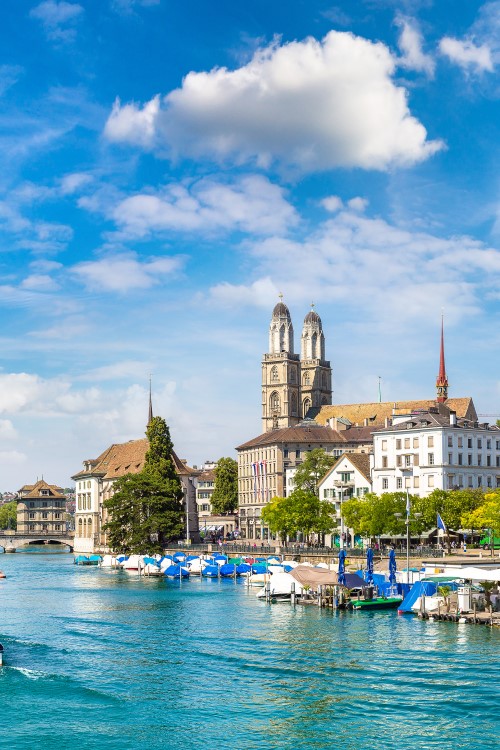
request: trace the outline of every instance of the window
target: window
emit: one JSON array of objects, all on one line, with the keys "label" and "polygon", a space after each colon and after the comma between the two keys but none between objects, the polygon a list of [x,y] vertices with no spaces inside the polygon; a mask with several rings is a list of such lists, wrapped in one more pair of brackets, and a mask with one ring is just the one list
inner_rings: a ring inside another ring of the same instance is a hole
[{"label": "window", "polygon": [[300,449],[297,449],[295,452],[296,458],[299,459],[300,457]]},{"label": "window", "polygon": [[341,472],[341,481],[344,483],[350,482],[351,480],[351,473],[349,472]]},{"label": "window", "polygon": [[388,489],[388,480],[387,478],[383,478],[382,481],[382,489]]},{"label": "window", "polygon": [[31,512],[33,513],[29,513],[29,517],[30,519],[34,519],[35,517],[35,513]]},{"label": "window", "polygon": [[397,477],[396,484],[397,489],[402,489],[402,479],[401,477]]},{"label": "window", "polygon": [[452,436],[448,436],[447,441],[448,447],[452,447],[453,445],[453,438]]},{"label": "window", "polygon": [[487,485],[490,489],[492,486],[492,480],[491,476],[488,476],[487,479]]},{"label": "window", "polygon": [[411,487],[411,477],[405,477],[405,488],[408,489]]},{"label": "window", "polygon": [[295,367],[291,367],[290,370],[290,382],[292,383],[296,383],[296,369]]},{"label": "window", "polygon": [[43,512],[42,514],[42,518],[45,519],[49,518],[48,517],[48,516],[47,512]]},{"label": "window", "polygon": [[399,450],[400,450],[402,446],[402,442],[401,439],[396,439],[396,449]]},{"label": "window", "polygon": [[382,466],[383,468],[387,468],[388,466],[388,460],[387,456],[382,456]]},{"label": "window", "polygon": [[309,385],[310,383],[310,377],[308,372],[305,372],[303,376],[303,385]]},{"label": "window", "polygon": [[402,467],[402,457],[401,455],[397,455],[396,458],[396,466],[400,467],[401,465]]},{"label": "window", "polygon": [[463,439],[460,435],[458,438],[458,446],[459,448],[463,448]]},{"label": "window", "polygon": [[473,478],[474,477],[470,476],[468,478],[468,487],[471,488],[473,487]]},{"label": "window", "polygon": [[463,455],[464,454],[460,453],[458,455],[458,463],[459,465],[463,465]]},{"label": "window", "polygon": [[480,466],[482,465],[482,457],[479,453],[477,459],[477,465]]},{"label": "window", "polygon": [[405,462],[405,467],[410,467],[412,464],[412,455],[409,454],[404,456]]},{"label": "window", "polygon": [[42,507],[47,507],[47,502],[42,502]]},{"label": "window", "polygon": [[468,448],[472,448],[472,439],[470,436],[467,440],[467,446]]},{"label": "window", "polygon": [[479,438],[478,437],[477,444],[478,449],[482,449],[482,440],[483,439]]},{"label": "window", "polygon": [[388,440],[384,439],[382,441],[382,450],[385,451],[387,450],[387,441]]},{"label": "window", "polygon": [[471,466],[472,464],[472,454],[468,454],[468,465]]},{"label": "window", "polygon": [[500,450],[500,440],[496,440],[496,450]]},{"label": "window", "polygon": [[488,439],[486,442],[486,447],[489,451],[491,448],[491,439]]},{"label": "window", "polygon": [[417,437],[413,438],[413,448],[419,448],[419,439],[420,438]]},{"label": "window", "polygon": [[448,464],[452,464],[453,460],[452,461],[453,457],[452,453],[449,453],[448,456]]},{"label": "window", "polygon": [[482,487],[483,483],[483,478],[480,474],[478,477],[478,487]]},{"label": "window", "polygon": [[279,395],[276,391],[271,394],[270,401],[270,407],[273,412],[279,412],[280,410],[280,400]]},{"label": "window", "polygon": [[284,457],[284,458],[288,458],[289,454],[289,453],[288,449],[284,449],[283,453]]},{"label": "window", "polygon": [[404,441],[404,447],[405,449],[409,449],[410,447],[410,438],[405,438]]},{"label": "window", "polygon": [[273,366],[271,370],[271,382],[278,382],[279,378],[278,370],[277,366]]},{"label": "window", "polygon": [[60,518],[60,513],[56,512],[58,513],[55,513],[55,518],[58,519]]},{"label": "window", "polygon": [[430,447],[434,447],[434,439],[432,435],[429,435],[427,439],[427,446]]},{"label": "window", "polygon": [[427,486],[430,487],[434,487],[434,475],[428,475],[427,480]]},{"label": "window", "polygon": [[296,416],[298,412],[298,402],[297,395],[294,390],[291,395],[290,403],[291,409],[291,415]]},{"label": "window", "polygon": [[419,477],[417,476],[414,477],[414,482],[413,484],[414,488],[419,488]]},{"label": "window", "polygon": [[430,465],[434,465],[434,455],[433,453],[429,453],[428,456],[428,464]]}]

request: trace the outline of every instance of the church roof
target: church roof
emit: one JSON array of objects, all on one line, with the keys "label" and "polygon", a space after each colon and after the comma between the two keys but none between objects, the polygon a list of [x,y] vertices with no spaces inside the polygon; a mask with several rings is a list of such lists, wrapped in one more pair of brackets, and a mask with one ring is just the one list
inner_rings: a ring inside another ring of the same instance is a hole
[{"label": "church roof", "polygon": [[[353,424],[361,424],[366,418],[371,426],[384,424],[386,418],[390,418],[394,415],[410,414],[414,411],[423,410],[427,411],[431,407],[436,405],[435,400],[411,400],[413,401],[383,402],[377,402],[340,405],[328,405],[322,406],[314,417],[317,423],[325,425],[329,419],[336,418],[348,419]],[[477,414],[471,397],[464,398],[450,398],[446,400],[445,405],[451,411],[455,411],[458,418],[466,418],[474,421],[477,420]]]},{"label": "church roof", "polygon": [[372,443],[373,427],[353,427],[339,432],[329,427],[319,425],[311,420],[311,424],[288,427],[268,431],[237,447],[240,450],[279,443],[305,443],[310,444],[315,443],[320,445],[325,444],[335,444],[344,445],[353,443],[358,444]]},{"label": "church roof", "polygon": [[[43,497],[43,498],[60,499],[66,500],[65,495],[58,491],[61,489],[55,485],[49,485],[45,480],[39,480],[33,485],[25,485],[20,491],[30,489],[28,493],[23,495],[23,499],[29,498],[31,499]],[[48,494],[42,495],[42,489],[46,492],[48,491]]]},{"label": "church roof", "polygon": [[304,324],[312,323],[316,323],[321,324],[321,320],[319,315],[313,310],[311,310],[306,315],[304,320]]},{"label": "church roof", "polygon": [[[147,438],[133,440],[120,444],[113,444],[104,451],[98,458],[91,462],[91,469],[82,471],[73,476],[74,480],[92,475],[97,475],[105,479],[111,479],[118,478],[127,474],[138,474],[144,467],[146,454],[149,447],[149,442]],[[189,468],[172,450],[172,457],[175,469],[178,475],[186,475],[197,474],[196,470]]]},{"label": "church roof", "polygon": [[287,306],[283,302],[279,302],[274,306],[272,317],[286,317],[289,319],[291,318],[289,310]]}]

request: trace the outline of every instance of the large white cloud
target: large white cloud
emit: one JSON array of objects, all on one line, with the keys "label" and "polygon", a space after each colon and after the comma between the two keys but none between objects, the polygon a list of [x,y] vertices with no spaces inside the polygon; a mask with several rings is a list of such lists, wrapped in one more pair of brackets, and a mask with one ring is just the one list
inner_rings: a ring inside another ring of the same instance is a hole
[{"label": "large white cloud", "polygon": [[442,147],[441,141],[428,141],[426,129],[409,111],[406,90],[392,81],[397,62],[386,46],[351,34],[332,31],[321,42],[311,38],[282,45],[277,43],[256,52],[249,63],[233,71],[218,67],[208,72],[191,72],[185,77],[182,87],[169,93],[162,102],[156,97],[142,107],[135,104],[115,105],[104,130],[108,139],[155,148],[165,147],[172,156],[208,157],[221,160],[252,161],[264,166],[275,160],[311,171],[345,167],[385,170],[394,165],[410,165],[426,159]]},{"label": "large white cloud", "polygon": [[123,252],[104,257],[95,261],[84,261],[73,266],[71,272],[83,282],[90,289],[111,291],[123,293],[136,289],[147,289],[156,285],[163,279],[174,276],[182,267],[185,259],[181,256],[164,256],[142,259],[134,252]]}]

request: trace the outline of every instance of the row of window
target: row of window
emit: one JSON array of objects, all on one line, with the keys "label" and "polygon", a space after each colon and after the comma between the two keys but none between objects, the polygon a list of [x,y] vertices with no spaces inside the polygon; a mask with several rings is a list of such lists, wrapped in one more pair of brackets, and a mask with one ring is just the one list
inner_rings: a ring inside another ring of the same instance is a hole
[{"label": "row of window", "polygon": [[55,501],[49,502],[45,501],[41,502],[41,507],[37,501],[31,501],[27,504],[29,508],[40,507],[46,508],[47,507],[61,508],[65,507],[65,501]]},{"label": "row of window", "polygon": [[[424,487],[435,488],[435,479],[434,475],[430,474],[422,477],[417,476],[409,477],[396,477],[396,490]],[[485,486],[489,488],[500,487],[500,475],[495,478],[489,475],[485,477],[479,475],[475,477],[471,475],[466,478],[468,488],[480,488]],[[455,475],[448,475],[448,488],[452,489],[456,487],[461,488],[465,487],[463,475],[459,474],[457,478]],[[382,478],[382,490],[389,490],[389,478]],[[422,484],[419,482],[422,478]]]},{"label": "row of window", "polygon": [[91,492],[78,495],[77,504],[77,509],[80,511],[91,510]]},{"label": "row of window", "polygon": [[84,489],[86,488],[90,489],[91,487],[91,481],[89,480],[85,481],[82,481],[78,482],[78,489]]},{"label": "row of window", "polygon": [[61,531],[61,524],[56,524],[53,529],[49,529],[47,524],[41,524],[29,523],[28,526],[28,532],[37,532]]},{"label": "row of window", "polygon": [[[29,515],[29,519],[37,519],[37,514],[34,512],[30,512]],[[41,516],[43,520],[48,519],[49,516],[48,512],[42,512]],[[58,512],[57,512],[53,514],[53,515],[55,519],[60,519],[62,515]]]},{"label": "row of window", "polygon": [[[448,435],[447,440],[447,446],[462,448],[465,446],[465,442],[467,443],[466,447],[472,450],[475,441],[477,449],[481,451],[484,447],[488,450],[491,450],[493,446],[500,451],[500,440],[481,437],[467,436],[459,435],[461,436]],[[403,439],[396,438],[396,450],[415,448],[419,448],[419,437],[407,437]],[[434,438],[433,434],[426,437],[426,444],[428,448],[435,447]],[[384,451],[388,450],[388,439],[382,439],[380,448]]]}]

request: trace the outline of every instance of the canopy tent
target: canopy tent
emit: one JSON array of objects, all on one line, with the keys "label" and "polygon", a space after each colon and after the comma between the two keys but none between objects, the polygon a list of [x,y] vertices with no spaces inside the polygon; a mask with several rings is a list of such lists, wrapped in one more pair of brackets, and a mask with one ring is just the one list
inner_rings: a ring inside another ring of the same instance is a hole
[{"label": "canopy tent", "polygon": [[494,569],[487,569],[477,568],[473,566],[468,566],[463,568],[453,575],[453,578],[461,578],[469,580],[486,581],[491,581],[496,582],[500,581],[500,568]]},{"label": "canopy tent", "polygon": [[313,588],[317,588],[320,585],[334,585],[339,583],[339,575],[333,571],[299,565],[290,571],[289,575],[303,586],[307,585]]}]

